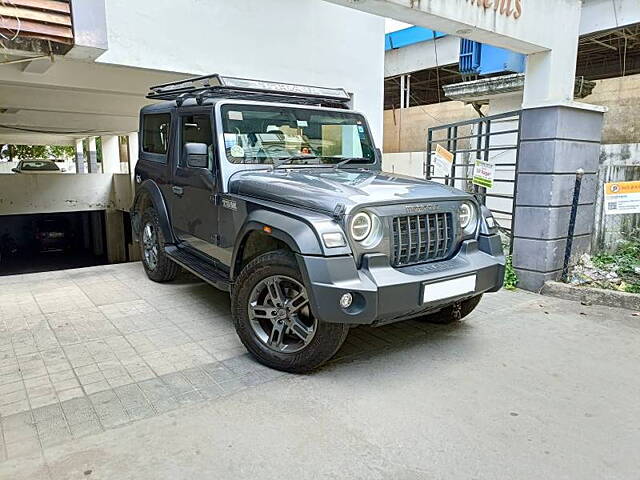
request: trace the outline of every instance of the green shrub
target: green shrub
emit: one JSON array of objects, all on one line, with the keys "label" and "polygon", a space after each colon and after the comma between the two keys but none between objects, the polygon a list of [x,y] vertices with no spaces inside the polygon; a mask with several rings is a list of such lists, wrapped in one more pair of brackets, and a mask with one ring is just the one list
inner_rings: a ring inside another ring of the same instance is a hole
[{"label": "green shrub", "polygon": [[512,256],[508,255],[506,258],[505,273],[504,288],[508,290],[515,290],[519,281],[516,273],[512,263]]}]

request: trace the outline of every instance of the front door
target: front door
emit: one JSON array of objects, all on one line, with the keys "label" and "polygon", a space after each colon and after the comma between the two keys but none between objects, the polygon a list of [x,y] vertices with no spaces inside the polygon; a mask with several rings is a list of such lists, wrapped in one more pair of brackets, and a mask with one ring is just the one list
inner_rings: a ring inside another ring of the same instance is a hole
[{"label": "front door", "polygon": [[[213,134],[210,111],[209,110],[181,112],[179,118],[177,157],[175,161],[173,179],[171,187],[171,215],[174,232],[183,244],[215,259],[219,259],[218,236],[218,207],[216,203],[218,168],[215,160]],[[188,160],[185,147],[187,143],[206,144],[208,154],[208,166],[204,167],[190,166]]]}]

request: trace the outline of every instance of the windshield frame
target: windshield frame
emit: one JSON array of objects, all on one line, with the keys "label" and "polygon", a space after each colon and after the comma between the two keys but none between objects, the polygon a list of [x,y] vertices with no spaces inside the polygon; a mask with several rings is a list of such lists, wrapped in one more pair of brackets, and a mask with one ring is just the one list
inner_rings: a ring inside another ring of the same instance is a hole
[{"label": "windshield frame", "polygon": [[[286,103],[274,102],[265,102],[245,100],[222,100],[216,103],[214,109],[215,131],[219,161],[223,192],[228,193],[228,180],[234,174],[241,171],[256,170],[271,170],[275,166],[270,164],[234,163],[230,161],[226,154],[223,125],[222,112],[222,107],[228,105],[248,105],[280,107],[299,109],[315,110],[342,113],[348,113],[359,116],[363,122],[370,139],[375,152],[374,161],[369,163],[354,163],[350,165],[351,167],[379,171],[381,168],[381,160],[366,116],[357,111],[346,109],[329,108],[325,107]],[[323,165],[313,164],[308,165],[302,164],[288,164],[279,168],[281,169],[288,168],[334,168],[334,165],[330,164]]]}]

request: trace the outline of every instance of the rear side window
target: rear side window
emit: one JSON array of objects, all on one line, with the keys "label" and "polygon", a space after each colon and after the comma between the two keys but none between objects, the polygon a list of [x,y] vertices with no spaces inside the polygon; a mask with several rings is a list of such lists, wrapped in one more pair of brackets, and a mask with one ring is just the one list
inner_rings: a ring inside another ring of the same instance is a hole
[{"label": "rear side window", "polygon": [[162,114],[148,114],[143,116],[143,151],[147,153],[160,154],[166,154],[168,147],[170,123],[171,117],[169,113],[164,113]]}]

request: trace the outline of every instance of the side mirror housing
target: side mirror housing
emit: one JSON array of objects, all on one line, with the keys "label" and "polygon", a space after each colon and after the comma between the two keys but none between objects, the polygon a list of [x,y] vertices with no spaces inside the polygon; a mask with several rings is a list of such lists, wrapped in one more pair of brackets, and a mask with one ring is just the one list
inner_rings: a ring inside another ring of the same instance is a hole
[{"label": "side mirror housing", "polygon": [[15,167],[10,170],[15,173],[20,173],[20,170],[19,172],[18,168]]},{"label": "side mirror housing", "polygon": [[189,167],[198,168],[208,168],[208,149],[207,144],[203,143],[186,143],[185,146],[186,162]]}]

